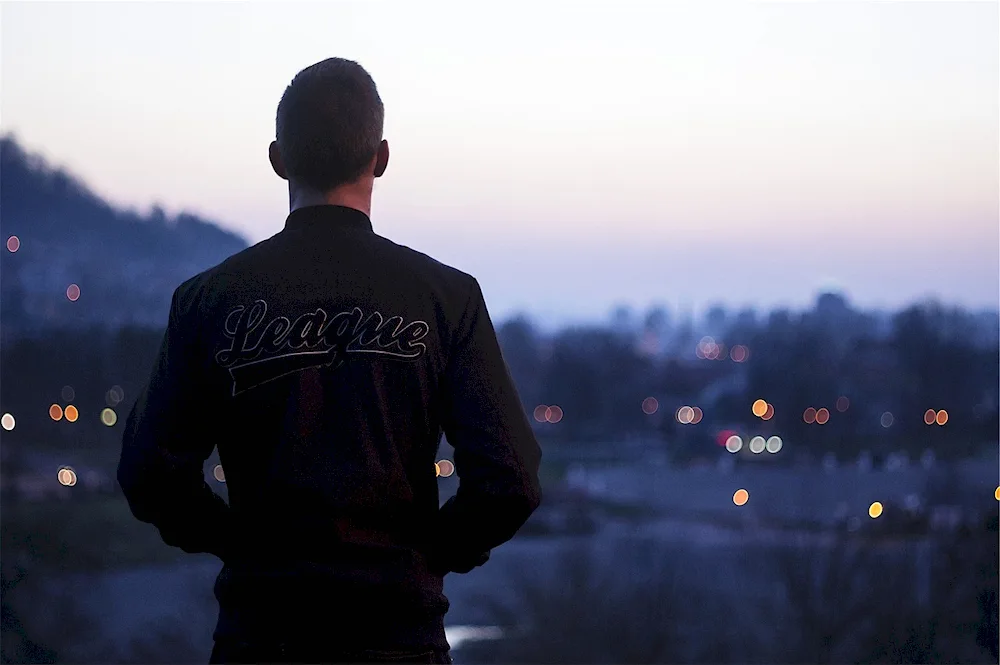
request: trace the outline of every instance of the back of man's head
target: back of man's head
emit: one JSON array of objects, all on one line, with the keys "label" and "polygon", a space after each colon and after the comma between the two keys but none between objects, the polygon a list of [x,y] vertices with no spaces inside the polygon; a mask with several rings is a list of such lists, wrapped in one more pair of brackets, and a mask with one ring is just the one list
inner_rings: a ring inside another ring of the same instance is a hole
[{"label": "back of man's head", "polygon": [[330,58],[299,71],[285,91],[277,108],[276,138],[288,179],[318,192],[327,192],[361,177],[377,155],[383,136],[384,108],[373,79],[357,62],[339,58]]}]

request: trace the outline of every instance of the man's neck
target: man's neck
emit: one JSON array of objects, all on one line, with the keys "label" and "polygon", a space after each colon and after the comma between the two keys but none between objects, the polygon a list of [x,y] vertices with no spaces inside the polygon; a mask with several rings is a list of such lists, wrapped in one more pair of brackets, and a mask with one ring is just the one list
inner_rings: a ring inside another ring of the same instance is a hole
[{"label": "man's neck", "polygon": [[372,192],[370,188],[360,187],[355,185],[338,188],[325,193],[296,187],[289,186],[289,207],[291,212],[301,208],[323,205],[335,205],[359,210],[370,217]]}]

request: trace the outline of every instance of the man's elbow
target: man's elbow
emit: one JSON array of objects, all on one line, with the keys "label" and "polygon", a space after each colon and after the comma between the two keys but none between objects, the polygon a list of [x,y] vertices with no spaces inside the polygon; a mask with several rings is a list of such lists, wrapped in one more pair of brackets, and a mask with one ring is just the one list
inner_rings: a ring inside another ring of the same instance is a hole
[{"label": "man's elbow", "polygon": [[140,474],[134,469],[124,464],[120,464],[117,471],[117,482],[135,518],[143,522],[152,523],[153,519],[153,506],[145,484]]}]

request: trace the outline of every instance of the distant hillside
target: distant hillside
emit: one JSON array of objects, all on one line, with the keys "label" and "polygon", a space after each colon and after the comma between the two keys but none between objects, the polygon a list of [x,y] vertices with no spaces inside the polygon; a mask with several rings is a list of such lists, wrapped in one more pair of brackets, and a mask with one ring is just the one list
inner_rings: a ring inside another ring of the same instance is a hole
[{"label": "distant hillside", "polygon": [[[73,175],[47,164],[41,157],[28,153],[13,136],[0,137],[0,232],[2,236],[0,271],[0,312],[5,336],[49,327],[133,324],[162,326],[165,322],[172,291],[179,283],[248,246],[247,240],[189,213],[170,218],[157,209],[147,216],[112,207]],[[65,294],[70,283],[80,286],[80,300],[72,303]],[[12,234],[21,241],[17,251],[12,254],[5,245]]]}]

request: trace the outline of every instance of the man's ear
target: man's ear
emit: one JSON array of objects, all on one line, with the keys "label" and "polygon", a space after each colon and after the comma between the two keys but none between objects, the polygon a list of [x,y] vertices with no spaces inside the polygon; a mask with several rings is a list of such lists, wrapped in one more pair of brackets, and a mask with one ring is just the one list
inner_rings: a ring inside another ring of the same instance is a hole
[{"label": "man's ear", "polygon": [[387,168],[389,157],[389,150],[388,143],[384,138],[381,142],[376,155],[374,171],[374,177],[378,178],[382,176]]},{"label": "man's ear", "polygon": [[288,179],[287,173],[277,141],[271,141],[269,148],[269,160],[274,171],[281,179],[286,180]]}]

